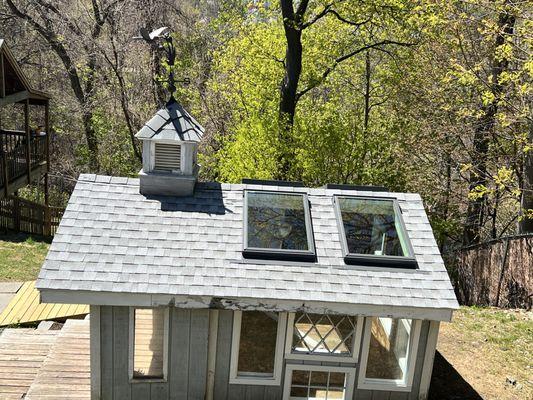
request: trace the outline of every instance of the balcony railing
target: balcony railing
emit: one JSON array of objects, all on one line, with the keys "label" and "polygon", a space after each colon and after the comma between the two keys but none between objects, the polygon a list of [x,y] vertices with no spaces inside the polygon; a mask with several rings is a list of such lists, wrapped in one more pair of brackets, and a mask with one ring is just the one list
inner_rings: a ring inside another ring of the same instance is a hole
[{"label": "balcony railing", "polygon": [[5,189],[6,181],[8,185],[24,175],[30,176],[32,171],[47,161],[47,139],[46,134],[31,134],[29,146],[28,147],[26,133],[21,131],[5,130],[0,130],[0,187]]}]

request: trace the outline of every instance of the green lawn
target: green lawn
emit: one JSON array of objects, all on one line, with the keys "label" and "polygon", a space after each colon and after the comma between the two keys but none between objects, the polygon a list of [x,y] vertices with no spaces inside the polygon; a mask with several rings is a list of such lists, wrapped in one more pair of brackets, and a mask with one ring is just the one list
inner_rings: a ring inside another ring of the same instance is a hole
[{"label": "green lawn", "polygon": [[[522,310],[506,310],[494,308],[462,307],[454,315],[453,322],[443,324],[439,337],[438,350],[457,371],[484,400],[524,400],[533,398],[533,312]],[[457,394],[458,390],[449,382],[444,382],[446,389]]]},{"label": "green lawn", "polygon": [[0,235],[0,281],[24,281],[36,279],[49,247],[49,243],[39,238],[35,238],[25,235],[11,235]]}]

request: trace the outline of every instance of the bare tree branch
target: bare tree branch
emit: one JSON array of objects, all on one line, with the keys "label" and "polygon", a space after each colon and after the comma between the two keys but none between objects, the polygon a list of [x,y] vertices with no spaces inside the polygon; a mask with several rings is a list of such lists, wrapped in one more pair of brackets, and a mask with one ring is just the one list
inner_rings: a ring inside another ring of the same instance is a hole
[{"label": "bare tree branch", "polygon": [[339,64],[361,53],[371,49],[378,48],[388,45],[394,45],[404,47],[408,47],[416,45],[416,43],[403,42],[391,40],[384,40],[372,44],[361,47],[355,50],[335,59],[333,64],[329,67],[325,69],[320,79],[314,82],[306,88],[302,90],[297,93],[297,98],[299,99],[308,92],[321,84],[336,68]]}]

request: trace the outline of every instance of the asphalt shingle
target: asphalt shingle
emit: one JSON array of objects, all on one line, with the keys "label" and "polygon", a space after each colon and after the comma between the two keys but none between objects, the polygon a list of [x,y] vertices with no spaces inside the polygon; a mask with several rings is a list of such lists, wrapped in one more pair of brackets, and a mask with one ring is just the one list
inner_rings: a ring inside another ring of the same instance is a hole
[{"label": "asphalt shingle", "polygon": [[[153,196],[149,199],[139,193],[139,181],[135,179],[86,175],[81,175],[75,188],[38,279],[37,288],[56,290],[174,295],[189,295],[228,298],[243,297],[261,300],[297,300],[303,302],[333,302],[351,305],[365,304],[455,310],[458,305],[419,195],[407,193],[373,192],[372,197],[397,197],[403,213],[403,217],[419,268],[412,270],[345,265],[343,260],[340,239],[332,201],[333,194],[369,195],[370,193],[335,189],[293,188],[308,193],[317,255],[317,263],[280,262],[242,259],[243,189],[262,187],[257,185],[241,185],[198,183],[193,197],[179,198]],[[287,191],[287,187],[268,186],[263,189]]]}]

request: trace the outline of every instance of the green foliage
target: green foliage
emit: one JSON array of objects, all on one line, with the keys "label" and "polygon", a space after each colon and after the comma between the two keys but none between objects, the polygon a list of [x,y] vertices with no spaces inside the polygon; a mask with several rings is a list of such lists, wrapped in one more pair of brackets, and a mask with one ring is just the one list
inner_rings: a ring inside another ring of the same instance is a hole
[{"label": "green foliage", "polygon": [[[135,156],[132,151],[131,139],[127,128],[124,122],[109,118],[108,111],[102,108],[96,108],[93,114],[92,125],[101,146],[99,150],[99,157],[101,173],[110,175],[127,176],[136,176],[141,167],[141,162]],[[89,154],[85,146],[79,153],[85,155]]]},{"label": "green foliage", "polygon": [[[211,77],[207,84],[213,102],[211,109],[227,103],[230,114],[226,130],[218,136],[220,150],[213,154],[210,165],[215,165],[216,171],[214,175],[223,180],[235,182],[245,177],[272,178],[277,176],[280,169],[279,158],[291,153],[296,156],[286,179],[302,180],[308,184],[319,185],[329,182],[372,184],[384,184],[394,188],[403,188],[406,178],[405,163],[401,162],[402,136],[411,134],[409,124],[395,112],[385,111],[392,87],[401,81],[401,72],[397,65],[398,57],[409,58],[409,50],[391,49],[396,59],[378,51],[371,51],[371,108],[367,126],[364,121],[365,53],[338,65],[333,61],[353,48],[363,47],[367,41],[384,39],[409,40],[412,33],[412,20],[399,27],[388,18],[410,8],[403,2],[386,2],[392,9],[382,11],[379,34],[371,32],[370,28],[355,36],[351,25],[341,23],[335,18],[324,18],[303,32],[304,55],[300,90],[316,86],[299,101],[295,122],[288,138],[280,135],[279,104],[279,88],[284,72],[283,62],[286,45],[280,13],[277,8],[260,5],[255,13],[244,16],[239,14],[230,19],[224,13],[225,36],[230,30],[232,37],[214,50]],[[340,2],[340,10],[345,18],[361,21],[365,18],[374,18],[375,7]],[[310,20],[325,5],[320,2],[311,2]],[[330,68],[334,70],[324,80],[323,73]]]}]

